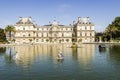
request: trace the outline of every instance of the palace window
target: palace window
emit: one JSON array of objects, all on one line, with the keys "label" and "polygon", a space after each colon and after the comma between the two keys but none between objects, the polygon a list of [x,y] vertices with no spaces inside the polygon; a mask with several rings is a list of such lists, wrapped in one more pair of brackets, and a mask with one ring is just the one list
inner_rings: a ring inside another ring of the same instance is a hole
[{"label": "palace window", "polygon": [[64,37],[64,33],[62,33],[62,37]]},{"label": "palace window", "polygon": [[44,39],[42,39],[42,42],[44,42]]},{"label": "palace window", "polygon": [[48,38],[48,34],[47,32],[47,36]]},{"label": "palace window", "polygon": [[82,33],[80,33],[80,36],[82,36]]},{"label": "palace window", "polygon": [[42,36],[43,38],[43,34],[42,32]]},{"label": "palace window", "polygon": [[90,31],[92,28],[92,26],[90,26]]},{"label": "palace window", "polygon": [[25,35],[22,36],[25,37]]},{"label": "palace window", "polygon": [[25,28],[22,29],[25,30]]},{"label": "palace window", "polygon": [[62,39],[62,43],[64,40],[65,39]]},{"label": "palace window", "polygon": [[37,42],[40,40],[36,39],[36,43]]},{"label": "palace window", "polygon": [[57,41],[55,38],[54,41]]},{"label": "palace window", "polygon": [[87,36],[87,33],[85,33],[85,36]]},{"label": "palace window", "polygon": [[27,35],[30,37],[30,34]]},{"label": "palace window", "polygon": [[38,33],[37,36],[38,38]]},{"label": "palace window", "polygon": [[92,36],[91,32],[90,35],[91,36]]},{"label": "palace window", "polygon": [[87,27],[85,25],[85,30],[87,30]]},{"label": "palace window", "polygon": [[80,30],[82,30],[82,27],[80,27]]},{"label": "palace window", "polygon": [[57,34],[54,34],[55,37],[57,37]]}]

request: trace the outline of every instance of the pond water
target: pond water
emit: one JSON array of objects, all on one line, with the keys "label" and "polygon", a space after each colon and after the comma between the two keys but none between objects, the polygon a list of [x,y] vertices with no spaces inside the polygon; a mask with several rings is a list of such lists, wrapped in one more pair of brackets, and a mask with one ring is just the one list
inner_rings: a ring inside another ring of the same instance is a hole
[{"label": "pond water", "polygon": [[[70,48],[68,44],[54,44],[49,45],[45,44],[44,45],[40,44],[42,45],[32,45],[16,46],[0,47],[0,80],[120,80],[120,45],[106,45],[106,48],[100,49],[99,49],[97,44],[81,44],[79,48]],[[57,60],[56,58],[59,52],[62,52],[64,56],[64,60]],[[17,60],[12,57],[14,57],[16,52],[18,52],[19,59],[17,59]]]}]

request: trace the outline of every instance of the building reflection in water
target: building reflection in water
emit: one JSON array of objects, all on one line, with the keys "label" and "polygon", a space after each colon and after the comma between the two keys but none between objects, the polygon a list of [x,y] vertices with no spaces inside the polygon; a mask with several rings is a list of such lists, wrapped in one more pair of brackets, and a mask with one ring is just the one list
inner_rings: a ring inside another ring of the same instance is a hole
[{"label": "building reflection in water", "polygon": [[5,47],[6,52],[5,50],[5,56],[4,56],[6,61],[8,62],[12,62],[12,58],[14,55],[14,46],[9,46]]},{"label": "building reflection in water", "polygon": [[24,45],[25,46],[15,46],[15,52],[18,52],[19,59],[14,61],[17,63],[15,64],[18,64],[22,66],[27,66],[31,65],[36,55],[35,51],[34,53],[36,47],[34,46],[30,46],[32,45],[28,46]]},{"label": "building reflection in water", "polygon": [[41,61],[45,61],[50,59],[54,61],[55,61],[56,58],[59,52],[63,52],[64,54],[64,48],[63,50],[64,45],[60,44],[59,45],[55,44],[50,44],[52,45],[43,44],[45,45],[31,45],[27,46],[29,45],[19,46],[15,46],[15,52],[18,52],[19,54],[19,56],[20,60],[15,60],[16,64],[20,64],[21,66],[24,65],[22,66],[27,65],[25,66],[29,65],[28,66],[33,64],[34,62]]},{"label": "building reflection in water", "polygon": [[[71,58],[78,60],[78,63],[82,64],[80,63],[87,65],[85,64],[89,64],[94,58],[94,50],[95,46],[91,44],[86,44],[84,45],[80,48],[67,48],[67,46],[63,44],[52,44],[48,45],[46,44],[42,45],[42,44],[40,45],[31,45],[27,46],[29,45],[24,46],[26,45],[22,46],[15,46],[15,53],[16,51],[21,54],[19,54],[20,60],[17,60],[15,61],[16,63],[24,66],[24,65],[28,66],[34,64],[34,62],[39,62],[37,61],[41,62],[42,60],[42,62],[50,60],[51,62],[52,60],[54,64],[57,60],[56,58],[59,52],[62,52],[66,59],[71,60]],[[62,61],[57,61],[60,62],[64,62]]]},{"label": "building reflection in water", "polygon": [[0,54],[1,54],[5,53],[6,49],[6,47],[0,47]]},{"label": "building reflection in water", "polygon": [[112,45],[111,47],[110,45],[109,52],[109,57],[111,61],[112,64],[115,64],[120,63],[120,45]]},{"label": "building reflection in water", "polygon": [[95,55],[94,53],[95,49],[95,45],[93,44],[94,45],[90,44],[85,44],[83,45],[82,43],[82,47],[78,48],[72,48],[73,57],[77,59],[80,64],[86,65],[90,64],[93,59],[94,59]]}]

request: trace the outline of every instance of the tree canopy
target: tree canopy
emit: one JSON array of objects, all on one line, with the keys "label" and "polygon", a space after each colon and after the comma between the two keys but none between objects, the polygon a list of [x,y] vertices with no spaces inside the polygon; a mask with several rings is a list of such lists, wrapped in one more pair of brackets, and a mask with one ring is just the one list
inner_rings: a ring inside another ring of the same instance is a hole
[{"label": "tree canopy", "polygon": [[14,26],[10,25],[8,25],[5,29],[5,33],[9,33],[9,37],[11,42],[11,36],[12,34],[10,33],[14,32],[15,34],[16,31]]},{"label": "tree canopy", "polygon": [[4,29],[0,28],[0,42],[5,42],[6,40],[6,36],[4,32]]},{"label": "tree canopy", "polygon": [[112,23],[111,25],[115,26],[116,27],[120,30],[120,17],[116,17]]},{"label": "tree canopy", "polygon": [[6,34],[8,32],[16,32],[15,27],[11,25],[8,25],[5,29]]},{"label": "tree canopy", "polygon": [[116,17],[112,23],[107,26],[105,31],[104,32],[105,35],[110,37],[110,39],[113,39],[111,38],[116,39],[120,38],[120,17]]}]

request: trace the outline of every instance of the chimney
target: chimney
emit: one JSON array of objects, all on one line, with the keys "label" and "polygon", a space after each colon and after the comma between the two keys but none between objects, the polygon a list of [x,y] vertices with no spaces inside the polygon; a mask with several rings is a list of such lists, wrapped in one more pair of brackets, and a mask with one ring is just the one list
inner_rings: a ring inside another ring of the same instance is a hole
[{"label": "chimney", "polygon": [[78,21],[82,20],[81,19],[80,15],[78,18]]},{"label": "chimney", "polygon": [[19,20],[22,20],[22,17],[20,15]]},{"label": "chimney", "polygon": [[75,23],[75,21],[73,21],[73,26]]}]

